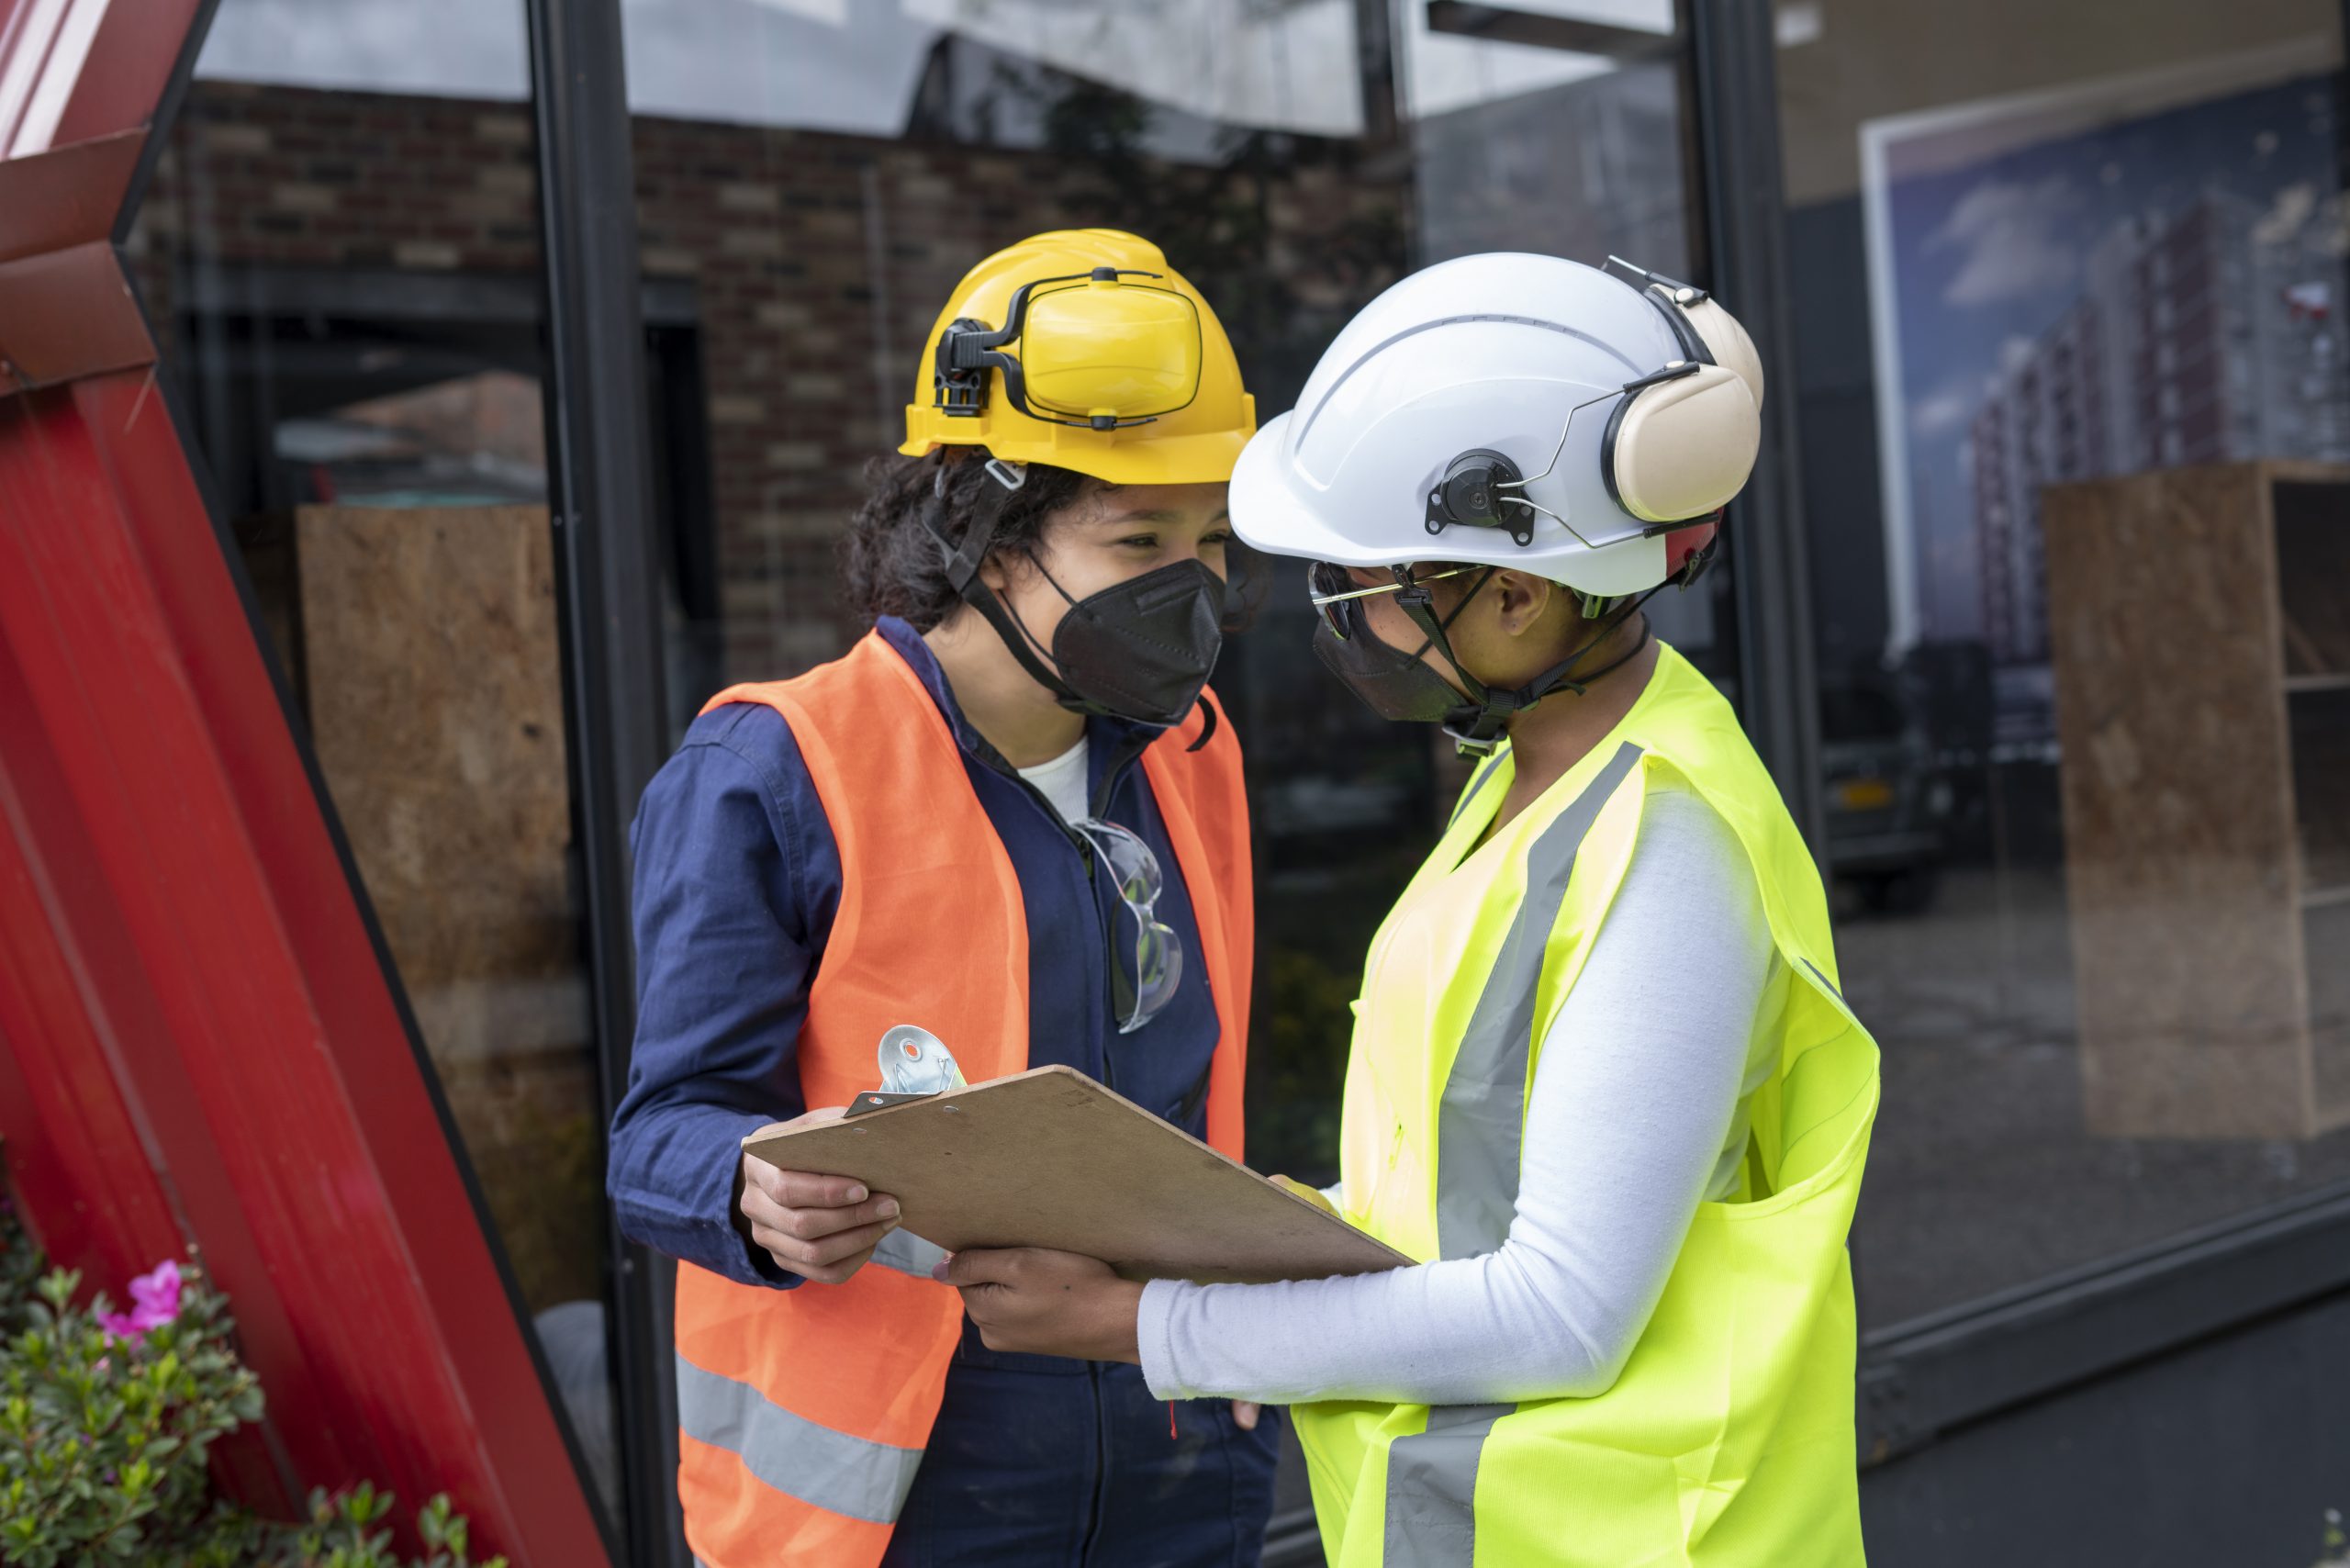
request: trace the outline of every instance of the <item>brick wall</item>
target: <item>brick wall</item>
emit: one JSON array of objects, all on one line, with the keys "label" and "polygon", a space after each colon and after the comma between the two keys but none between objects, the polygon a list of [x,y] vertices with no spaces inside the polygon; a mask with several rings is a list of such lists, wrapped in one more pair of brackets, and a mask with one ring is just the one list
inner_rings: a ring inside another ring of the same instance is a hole
[{"label": "brick wall", "polygon": [[[1093,224],[1132,227],[1157,239],[1219,308],[1266,413],[1286,406],[1320,348],[1350,311],[1398,274],[1406,194],[1396,174],[1370,178],[1343,148],[1270,138],[1246,144],[1225,169],[1179,166],[1094,147],[1066,152],[1012,152],[933,141],[888,141],[802,131],[640,118],[635,138],[642,263],[647,276],[690,282],[700,331],[728,678],[785,675],[837,653],[857,628],[835,590],[834,549],[867,459],[893,446],[924,336],[956,280],[988,251],[1040,229]],[[531,118],[522,106],[202,82],[193,90],[131,244],[168,353],[174,279],[196,262],[528,276],[538,259]]]}]

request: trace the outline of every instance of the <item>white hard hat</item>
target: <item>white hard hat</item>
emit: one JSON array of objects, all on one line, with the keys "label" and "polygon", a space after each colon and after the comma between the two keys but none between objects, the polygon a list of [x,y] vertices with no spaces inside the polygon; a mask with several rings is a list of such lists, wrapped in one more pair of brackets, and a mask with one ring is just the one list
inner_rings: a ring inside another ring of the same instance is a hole
[{"label": "white hard hat", "polygon": [[1362,308],[1326,351],[1293,409],[1263,426],[1244,449],[1230,483],[1230,515],[1242,539],[1266,552],[1365,567],[1439,559],[1528,569],[1591,596],[1610,598],[1658,588],[1710,543],[1719,510],[1745,484],[1758,450],[1763,375],[1746,330],[1701,290],[1609,260],[1638,283],[1556,256],[1499,252],[1447,262],[1405,277]]}]

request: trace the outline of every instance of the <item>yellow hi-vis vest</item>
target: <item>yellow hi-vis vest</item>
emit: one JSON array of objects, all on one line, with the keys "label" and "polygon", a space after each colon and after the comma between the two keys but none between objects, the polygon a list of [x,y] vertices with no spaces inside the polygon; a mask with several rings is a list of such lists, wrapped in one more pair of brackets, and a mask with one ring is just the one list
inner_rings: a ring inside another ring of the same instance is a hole
[{"label": "yellow hi-vis vest", "polygon": [[1480,846],[1514,776],[1506,747],[1472,777],[1445,835],[1373,938],[1343,1101],[1342,1170],[1346,1217],[1419,1260],[1480,1256],[1502,1246],[1516,1206],[1525,1103],[1540,1047],[1589,954],[1632,856],[1647,792],[1658,779],[1684,780],[1729,823],[1751,859],[1778,954],[1792,977],[1782,1010],[1757,1022],[1775,1042],[1777,1069],[1751,1098],[1751,1137],[1736,1197],[1701,1204],[1660,1303],[1616,1383],[1602,1394],[1472,1407],[1331,1402],[1295,1408],[1328,1562],[1335,1568],[1459,1568],[1531,1565],[1844,1568],[1862,1563],[1854,1430],[1855,1316],[1846,1242],[1878,1095],[1876,1044],[1841,1002],[1821,879],[1776,790],[1718,692],[1667,646],[1644,693],[1613,732],[1515,820]]}]

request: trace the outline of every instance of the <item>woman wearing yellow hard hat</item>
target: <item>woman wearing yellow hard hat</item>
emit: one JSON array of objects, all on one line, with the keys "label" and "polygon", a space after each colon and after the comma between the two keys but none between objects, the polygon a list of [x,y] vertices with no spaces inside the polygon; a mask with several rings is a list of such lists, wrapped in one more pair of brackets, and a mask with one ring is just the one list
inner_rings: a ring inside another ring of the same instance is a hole
[{"label": "woman wearing yellow hard hat", "polygon": [[1311,559],[1316,653],[1348,688],[1387,719],[1439,725],[1480,763],[1438,844],[1372,941],[1354,1024],[1337,1184],[1322,1199],[1418,1264],[1360,1277],[1264,1284],[1127,1283],[1097,1260],[1032,1249],[959,1253],[949,1269],[990,1345],[1136,1360],[1161,1395],[1224,1394],[1292,1404],[1332,1568],[1852,1568],[1863,1561],[1854,1455],[1854,1316],[1846,1243],[1877,1097],[1877,1047],[1842,1002],[1820,874],[1727,701],[1689,663],[1650,635],[1644,601],[1697,578],[1759,451],[1762,370],[1748,333],[1701,289],[1614,262],[1604,271],[1549,256],[1468,256],[1412,275],[1369,305],[1329,347],[1293,409],[1258,432],[1235,474],[1231,507],[1250,544]]},{"label": "woman wearing yellow hard hat", "polygon": [[1092,230],[1039,234],[981,261],[957,287],[923,347],[899,456],[878,461],[845,543],[846,588],[876,627],[847,656],[792,680],[735,687],[714,698],[643,799],[634,833],[641,1010],[629,1092],[612,1127],[610,1186],[624,1232],[680,1260],[675,1328],[685,1534],[702,1564],[1254,1563],[1271,1501],[1272,1433],[1225,1401],[1157,1402],[1133,1365],[990,1351],[968,1327],[957,1292],[931,1277],[939,1251],[898,1228],[894,1200],[837,1178],[779,1171],[742,1155],[741,1139],[779,1121],[829,1116],[885,1077],[876,1044],[901,1024],[935,1035],[922,1070],[976,1080],[1064,1062],[1238,1156],[1252,937],[1248,829],[1237,745],[1205,685],[1229,611],[1225,483],[1256,423],[1231,348],[1206,301],[1143,239]]}]

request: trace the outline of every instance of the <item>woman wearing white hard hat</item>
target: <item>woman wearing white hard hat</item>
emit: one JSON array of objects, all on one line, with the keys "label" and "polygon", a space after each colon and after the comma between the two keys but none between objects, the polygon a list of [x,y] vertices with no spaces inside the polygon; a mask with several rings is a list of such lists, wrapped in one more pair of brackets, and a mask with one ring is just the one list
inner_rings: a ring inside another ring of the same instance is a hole
[{"label": "woman wearing white hard hat", "polygon": [[1269,1285],[1128,1284],[1094,1261],[1047,1252],[965,1253],[952,1270],[990,1344],[1137,1360],[1159,1397],[1224,1395],[1293,1404],[1333,1568],[1405,1564],[1839,1564],[1861,1562],[1853,1429],[1854,1320],[1846,1240],[1877,1098],[1876,1046],[1841,1001],[1819,873],[1727,702],[1682,656],[1649,635],[1643,600],[1701,572],[1760,442],[1761,367],[1744,329],[1700,290],[1613,262],[1606,272],[1545,256],[1494,253],[1430,267],[1375,299],[1327,350],[1295,408],[1256,434],[1232,481],[1234,524],[1259,549],[1313,558],[1317,649],[1338,678],[1388,718],[1443,724],[1481,762],[1434,851],[1373,939],[1359,1003],[1333,1207],[1422,1264],[1367,1277]]}]

